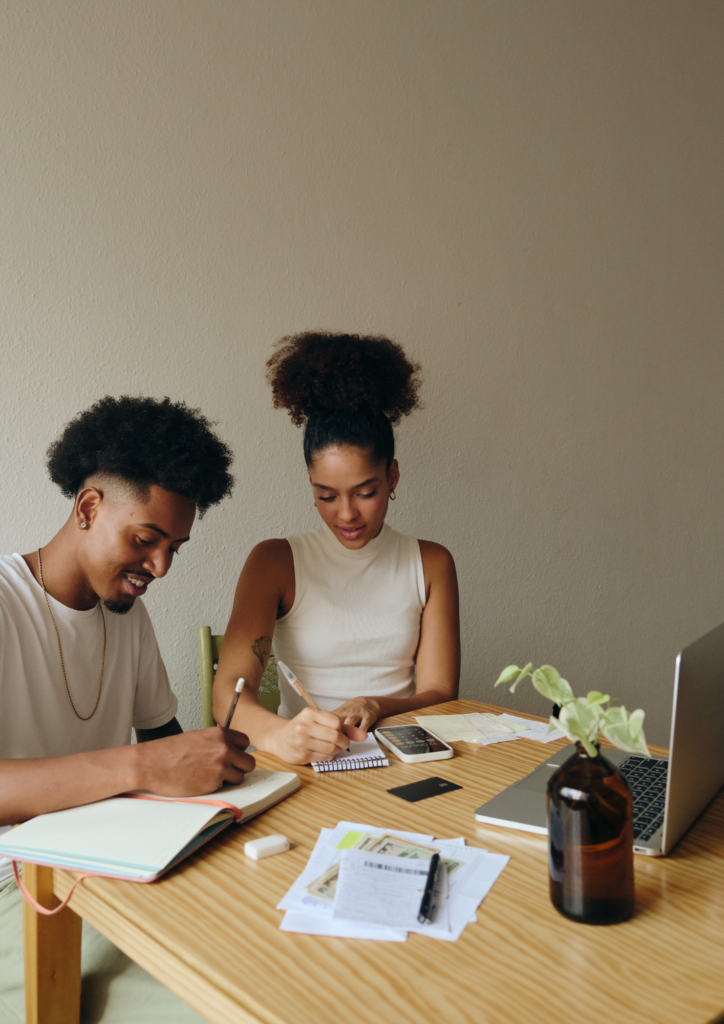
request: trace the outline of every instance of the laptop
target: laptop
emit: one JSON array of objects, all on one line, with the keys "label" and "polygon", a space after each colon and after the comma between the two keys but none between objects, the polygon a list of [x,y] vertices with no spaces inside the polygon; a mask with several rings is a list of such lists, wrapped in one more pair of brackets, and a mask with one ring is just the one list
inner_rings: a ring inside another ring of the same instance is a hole
[{"label": "laptop", "polygon": [[[667,855],[724,784],[724,628],[722,624],[680,652],[676,660],[669,758],[647,757],[615,749],[605,749],[605,756],[626,778],[634,798],[634,852],[654,856]],[[524,778],[513,784],[476,810],[475,819],[481,822],[547,835],[546,788],[549,777],[575,752],[575,745],[568,745],[555,753]]]}]

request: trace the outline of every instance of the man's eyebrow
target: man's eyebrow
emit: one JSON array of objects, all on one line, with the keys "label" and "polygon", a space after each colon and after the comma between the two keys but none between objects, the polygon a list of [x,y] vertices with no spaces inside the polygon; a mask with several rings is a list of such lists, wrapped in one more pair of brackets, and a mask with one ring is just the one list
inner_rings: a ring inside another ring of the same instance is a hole
[{"label": "man's eyebrow", "polygon": [[[165,539],[170,539],[168,534],[161,528],[157,525],[152,523],[142,523],[141,526],[146,528],[151,529],[161,534]],[[175,542],[179,543],[184,543],[190,539],[188,535],[187,537],[180,539]]]},{"label": "man's eyebrow", "polygon": [[[378,483],[380,479],[379,477],[375,477],[366,480],[358,484],[353,487],[354,490],[359,489],[373,483]],[[331,490],[335,490],[335,488],[319,483],[313,481],[313,486],[320,489]]]}]

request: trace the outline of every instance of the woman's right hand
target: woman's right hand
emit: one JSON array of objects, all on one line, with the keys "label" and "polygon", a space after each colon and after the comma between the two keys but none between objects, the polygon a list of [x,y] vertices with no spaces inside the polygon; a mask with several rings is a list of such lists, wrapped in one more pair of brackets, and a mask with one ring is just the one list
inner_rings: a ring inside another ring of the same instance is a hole
[{"label": "woman's right hand", "polygon": [[336,714],[309,707],[300,712],[296,717],[285,722],[283,726],[277,730],[266,749],[288,763],[295,764],[307,764],[313,761],[331,760],[340,750],[347,750],[350,740],[360,741],[366,738],[366,731],[352,726],[344,726],[341,720]]}]

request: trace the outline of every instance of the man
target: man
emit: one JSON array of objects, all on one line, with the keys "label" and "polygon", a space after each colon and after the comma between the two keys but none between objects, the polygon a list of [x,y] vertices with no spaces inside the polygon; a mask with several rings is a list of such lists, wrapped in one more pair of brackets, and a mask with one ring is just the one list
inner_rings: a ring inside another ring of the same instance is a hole
[{"label": "man", "polygon": [[[177,708],[146,609],[137,599],[166,572],[189,537],[196,512],[201,516],[231,492],[231,453],[198,411],[166,399],[106,397],[74,419],[48,451],[48,473],[74,505],[70,516],[53,539],[33,553],[0,557],[0,825],[11,825],[38,814],[91,802],[137,788],[172,797],[212,792],[225,781],[238,783],[255,765],[244,751],[249,740],[237,731],[214,728],[184,734],[175,717]],[[100,1020],[92,1006],[93,968],[112,1020],[200,1020],[197,1016],[89,928],[84,934],[84,1017]],[[0,882],[0,1024],[23,1021],[21,964],[22,939],[19,895],[10,881]],[[126,1003],[124,1016],[116,1016],[112,1004]],[[111,977],[121,983],[114,1003]],[[11,979],[8,974],[9,959],[19,968]],[[137,998],[145,1007],[140,1017],[134,1010]],[[133,726],[139,743],[130,745]]]}]

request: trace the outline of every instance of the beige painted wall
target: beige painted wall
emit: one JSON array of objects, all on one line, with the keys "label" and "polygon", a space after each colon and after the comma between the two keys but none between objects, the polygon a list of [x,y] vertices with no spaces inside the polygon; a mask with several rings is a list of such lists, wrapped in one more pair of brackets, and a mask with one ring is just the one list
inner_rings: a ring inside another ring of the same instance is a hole
[{"label": "beige painted wall", "polygon": [[[724,619],[721,513],[724,504],[723,315],[724,4],[691,0],[163,0],[12,0],[0,6],[0,257],[2,550],[25,552],[48,540],[69,509],[43,474],[44,449],[69,417],[105,393],[169,394],[204,408],[237,452],[235,497],[198,524],[192,544],[148,601],[187,727],[198,722],[194,629],[202,621],[223,630],[239,566],[253,542],[313,526],[298,433],[271,405],[262,367],[275,337],[311,326],[389,333],[424,363],[426,408],[399,430],[402,481],[391,521],[396,528],[447,544],[456,556],[461,578],[464,642],[463,695],[488,699],[499,668],[520,658],[552,661],[581,689],[601,687],[648,711],[649,738],[666,743],[676,649]],[[541,698],[521,691],[515,706],[545,714]]]}]

